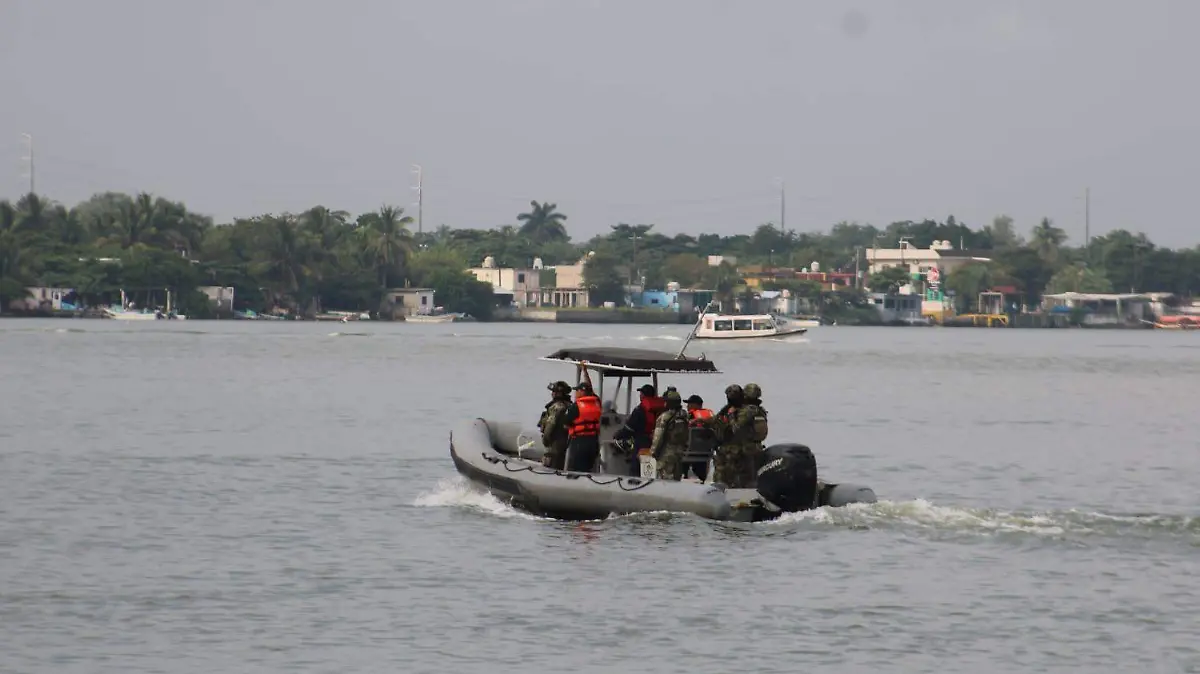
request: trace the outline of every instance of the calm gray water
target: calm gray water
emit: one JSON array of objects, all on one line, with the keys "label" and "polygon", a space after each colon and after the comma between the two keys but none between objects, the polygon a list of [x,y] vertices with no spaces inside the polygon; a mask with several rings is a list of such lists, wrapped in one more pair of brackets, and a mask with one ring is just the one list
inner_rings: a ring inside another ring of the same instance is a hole
[{"label": "calm gray water", "polygon": [[870,483],[884,501],[874,506],[812,512],[761,525],[731,525],[665,513],[574,525],[530,518],[464,486],[448,459],[448,431],[455,421],[474,414],[536,421],[548,381],[571,373],[536,358],[569,343],[677,347],[687,327],[217,323],[8,320],[0,327],[0,672],[29,673],[394,672],[398,673],[593,672],[887,672],[1200,672],[1200,426],[1200,335],[1157,332],[817,328],[805,343],[704,346],[726,375],[675,380],[684,393],[699,392],[716,406],[726,383],[757,381],[772,412],[771,438],[810,443],[826,477]]}]

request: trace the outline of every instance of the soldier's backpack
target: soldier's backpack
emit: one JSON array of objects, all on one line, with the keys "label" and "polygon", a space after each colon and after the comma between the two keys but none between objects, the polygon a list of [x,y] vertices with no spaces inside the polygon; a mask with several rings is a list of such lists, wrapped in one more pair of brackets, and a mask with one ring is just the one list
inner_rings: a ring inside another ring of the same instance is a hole
[{"label": "soldier's backpack", "polygon": [[764,442],[768,434],[767,411],[760,406],[756,405],[752,405],[754,415],[752,425],[752,436],[755,442]]}]

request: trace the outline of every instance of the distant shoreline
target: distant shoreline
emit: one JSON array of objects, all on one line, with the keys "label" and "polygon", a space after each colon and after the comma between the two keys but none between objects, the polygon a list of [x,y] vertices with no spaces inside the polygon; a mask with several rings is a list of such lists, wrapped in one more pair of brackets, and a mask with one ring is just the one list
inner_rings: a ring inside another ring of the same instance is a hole
[{"label": "distant shoreline", "polygon": [[[691,321],[679,315],[635,309],[570,309],[566,310],[539,310],[531,315],[517,314],[485,321],[489,323],[537,323],[615,325],[692,325]],[[1012,321],[1008,326],[934,325],[916,325],[900,323],[866,324],[849,326],[827,325],[816,328],[819,332],[840,327],[877,327],[981,329],[1055,329],[1112,330],[1145,330],[1155,328],[1152,324],[1071,325],[1060,322],[1037,320]],[[99,315],[64,313],[20,314],[8,313],[0,314],[0,319],[68,319],[128,322]],[[324,317],[315,319],[297,318],[282,320],[262,321],[269,324],[290,323],[403,323],[407,321],[351,318],[345,320]],[[160,322],[254,322],[228,317],[188,318],[181,321],[165,318],[152,321],[137,321],[133,323]]]}]

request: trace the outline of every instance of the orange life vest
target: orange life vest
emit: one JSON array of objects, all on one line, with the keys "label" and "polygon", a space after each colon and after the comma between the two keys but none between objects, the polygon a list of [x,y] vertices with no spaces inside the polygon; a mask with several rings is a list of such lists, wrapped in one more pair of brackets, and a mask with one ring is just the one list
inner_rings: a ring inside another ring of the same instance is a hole
[{"label": "orange life vest", "polygon": [[578,415],[568,430],[569,438],[598,436],[599,432],[602,409],[599,397],[592,395],[579,396],[575,402],[578,409]]},{"label": "orange life vest", "polygon": [[[692,422],[699,422],[705,420],[713,419],[713,412],[708,409],[702,408],[700,409],[692,410],[690,411]],[[700,424],[694,423],[691,425],[698,425]]]},{"label": "orange life vest", "polygon": [[655,396],[656,397],[643,397],[639,405],[643,408],[645,419],[645,429],[644,431],[647,436],[652,436],[654,433],[655,426],[658,415],[665,411],[666,406],[664,398]]}]

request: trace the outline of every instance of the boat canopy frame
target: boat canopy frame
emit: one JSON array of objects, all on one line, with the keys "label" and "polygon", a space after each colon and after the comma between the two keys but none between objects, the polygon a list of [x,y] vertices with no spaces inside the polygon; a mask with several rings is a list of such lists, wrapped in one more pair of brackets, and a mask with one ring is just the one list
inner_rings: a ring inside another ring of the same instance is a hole
[{"label": "boat canopy frame", "polygon": [[[605,401],[605,380],[614,378],[618,380],[610,398],[615,412],[626,415],[633,410],[634,379],[649,379],[655,388],[659,389],[659,375],[722,374],[713,362],[702,356],[698,358],[686,358],[672,353],[652,350],[617,347],[583,347],[561,349],[540,359],[545,361],[574,364],[597,374],[599,381],[593,383],[597,396]],[[618,409],[617,402],[624,391],[624,410]],[[575,385],[582,381],[582,371],[577,367]]]}]

